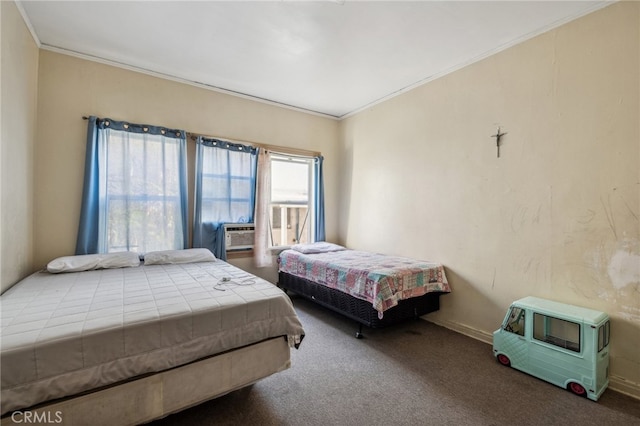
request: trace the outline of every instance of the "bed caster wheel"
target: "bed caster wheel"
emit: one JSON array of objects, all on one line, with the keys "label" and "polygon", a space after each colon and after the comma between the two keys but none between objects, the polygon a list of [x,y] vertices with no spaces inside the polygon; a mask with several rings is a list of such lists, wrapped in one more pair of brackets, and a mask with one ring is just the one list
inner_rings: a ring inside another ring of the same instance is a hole
[{"label": "bed caster wheel", "polygon": [[355,336],[357,339],[361,339],[363,338],[362,329],[362,324],[358,324],[358,330],[356,331]]}]

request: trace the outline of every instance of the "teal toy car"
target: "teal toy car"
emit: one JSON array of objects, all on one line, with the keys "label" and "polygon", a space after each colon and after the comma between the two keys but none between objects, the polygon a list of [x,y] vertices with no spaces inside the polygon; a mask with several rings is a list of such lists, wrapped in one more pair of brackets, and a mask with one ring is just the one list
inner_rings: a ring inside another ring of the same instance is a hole
[{"label": "teal toy car", "polygon": [[607,313],[535,297],[526,297],[516,301],[509,307],[501,327],[493,333],[493,352],[499,363],[517,369],[592,400],[597,401],[609,384],[609,362],[610,320]]}]

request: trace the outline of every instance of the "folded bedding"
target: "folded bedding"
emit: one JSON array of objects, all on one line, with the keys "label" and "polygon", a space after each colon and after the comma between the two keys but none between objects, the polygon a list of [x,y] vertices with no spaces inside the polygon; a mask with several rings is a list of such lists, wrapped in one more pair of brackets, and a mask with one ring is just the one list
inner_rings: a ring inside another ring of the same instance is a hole
[{"label": "folded bedding", "polygon": [[2,414],[56,398],[72,395],[146,374],[161,371],[219,353],[284,335],[291,347],[297,347],[304,335],[304,330],[287,295],[273,284],[220,260],[203,262],[159,264],[52,274],[46,271],[38,272],[26,278],[0,296],[1,323],[0,344]]},{"label": "folded bedding", "polygon": [[397,305],[400,300],[421,296],[431,292],[447,293],[451,291],[445,273],[443,265],[409,258],[348,249],[334,245],[323,245],[315,246],[311,244],[302,247],[285,250],[278,256],[279,271],[339,290],[361,300],[369,301],[378,313],[379,319],[383,317],[385,311]]}]

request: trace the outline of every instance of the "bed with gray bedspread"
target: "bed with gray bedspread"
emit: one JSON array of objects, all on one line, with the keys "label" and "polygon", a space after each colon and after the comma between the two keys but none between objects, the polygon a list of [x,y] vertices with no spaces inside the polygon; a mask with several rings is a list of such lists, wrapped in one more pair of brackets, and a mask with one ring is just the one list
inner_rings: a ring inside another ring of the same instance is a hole
[{"label": "bed with gray bedspread", "polygon": [[284,292],[272,284],[218,259],[212,262],[157,265],[56,274],[41,271],[29,276],[0,296],[1,322],[1,384],[2,414],[53,399],[76,394],[146,374],[162,371],[213,355],[282,335],[295,348],[305,334],[289,298]]}]

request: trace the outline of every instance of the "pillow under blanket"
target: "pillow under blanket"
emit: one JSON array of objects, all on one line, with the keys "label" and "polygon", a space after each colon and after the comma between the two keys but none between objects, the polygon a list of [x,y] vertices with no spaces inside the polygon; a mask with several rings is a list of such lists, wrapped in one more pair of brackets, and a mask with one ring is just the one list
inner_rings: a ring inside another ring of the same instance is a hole
[{"label": "pillow under blanket", "polygon": [[107,269],[140,266],[140,261],[139,254],[134,252],[125,252],[109,253],[66,256],[57,258],[49,262],[47,266],[47,271],[51,273],[76,272],[99,269]]}]

